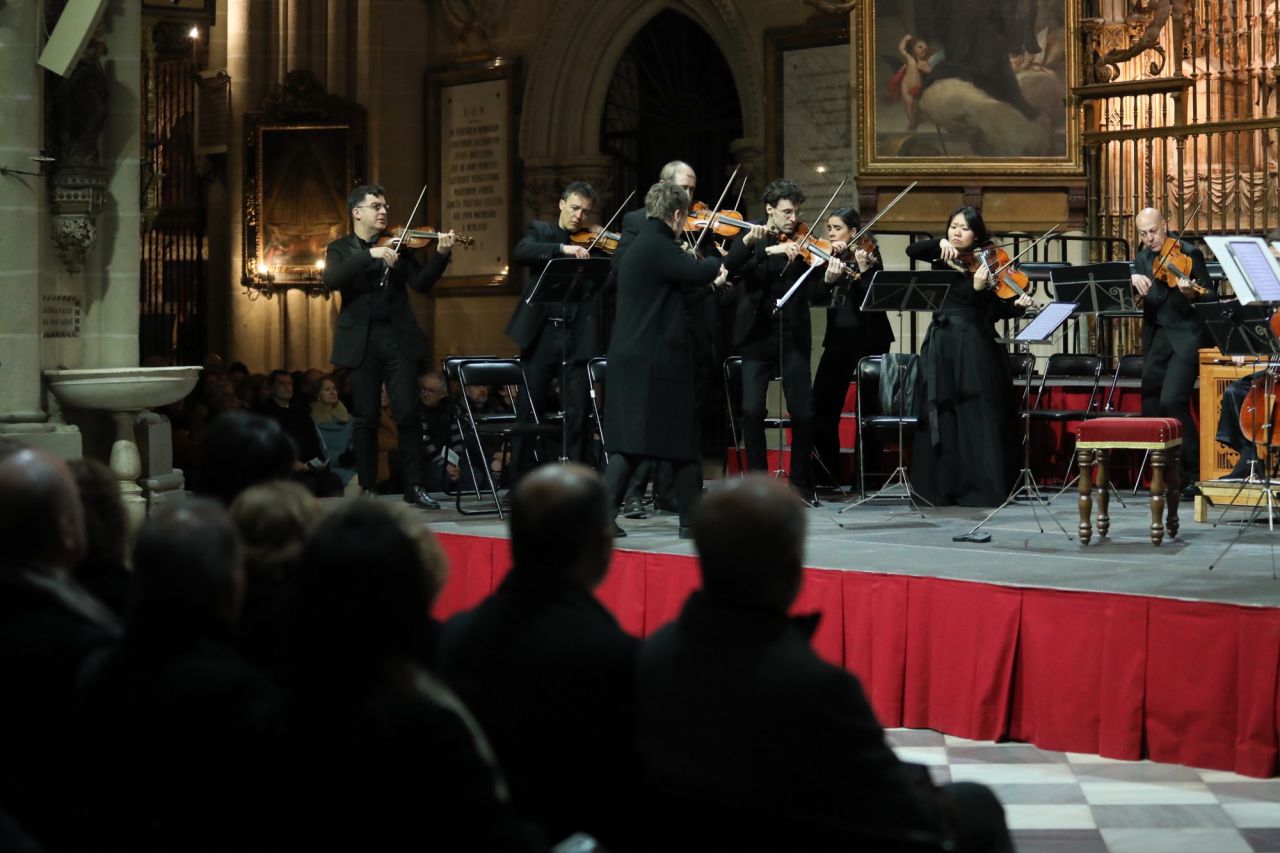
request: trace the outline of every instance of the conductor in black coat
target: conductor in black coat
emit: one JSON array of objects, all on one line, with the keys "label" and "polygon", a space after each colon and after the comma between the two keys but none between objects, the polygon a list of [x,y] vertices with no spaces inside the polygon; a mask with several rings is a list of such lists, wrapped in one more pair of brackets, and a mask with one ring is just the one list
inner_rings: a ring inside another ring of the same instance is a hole
[{"label": "conductor in black coat", "polygon": [[[589,182],[573,181],[565,187],[559,202],[560,213],[556,224],[533,220],[513,250],[513,260],[528,267],[528,279],[505,332],[520,348],[520,355],[528,387],[527,396],[522,388],[516,411],[522,423],[530,420],[531,406],[540,420],[545,413],[547,398],[553,379],[559,379],[562,356],[567,355],[560,400],[565,419],[566,455],[572,462],[585,459],[585,422],[588,405],[587,362],[600,353],[600,300],[598,295],[578,304],[526,303],[548,262],[563,257],[585,259],[591,256],[585,247],[571,242],[571,235],[583,229],[598,199]],[[519,438],[512,444],[517,473],[530,466],[527,447]]]},{"label": "conductor in black coat", "polygon": [[[417,448],[417,378],[419,362],[429,354],[426,340],[414,317],[407,293],[409,288],[423,294],[429,293],[449,263],[454,232],[440,236],[436,251],[424,265],[418,262],[409,251],[397,254],[394,248],[375,244],[387,227],[389,209],[381,185],[356,186],[347,199],[352,219],[352,233],[329,244],[323,279],[327,289],[341,293],[342,305],[335,331],[332,364],[350,369],[354,422],[353,440],[360,486],[368,494],[377,489],[377,431],[381,408],[381,387],[385,383],[402,448]],[[422,487],[422,461],[419,453],[400,453],[405,502],[437,510],[439,506]]]},{"label": "conductor in black coat", "polygon": [[1198,300],[1217,299],[1216,284],[1209,275],[1202,252],[1184,241],[1177,241],[1181,249],[1193,262],[1190,279],[1175,288],[1153,278],[1153,270],[1167,266],[1160,260],[1169,234],[1166,220],[1159,211],[1149,208],[1140,212],[1135,219],[1142,247],[1136,253],[1131,284],[1137,294],[1143,298],[1143,339],[1142,412],[1144,416],[1177,418],[1182,424],[1182,478],[1184,497],[1194,496],[1199,473],[1199,444],[1197,427],[1191,412],[1191,397],[1199,372],[1198,349],[1212,344],[1192,303]]},{"label": "conductor in black coat", "polygon": [[671,461],[682,530],[690,524],[692,508],[700,490],[700,450],[695,419],[696,402],[692,343],[685,319],[686,292],[724,282],[727,274],[718,259],[696,260],[682,250],[675,240],[689,208],[689,195],[683,187],[661,181],[650,187],[645,200],[647,221],[628,250],[619,268],[617,317],[608,353],[609,387],[604,433],[610,458],[605,484],[614,508],[620,504],[635,468],[644,457]]},{"label": "conductor in black coat", "polygon": [[647,850],[917,850],[938,849],[1011,851],[1000,804],[989,790],[972,783],[934,787],[923,767],[906,765],[894,755],[855,675],[822,661],[808,645],[817,617],[787,615],[802,583],[805,512],[787,487],[763,475],[753,475],[716,486],[699,505],[694,524],[703,587],[691,595],[678,618],[642,643],[637,669],[638,744],[650,801],[645,809],[658,833]]}]

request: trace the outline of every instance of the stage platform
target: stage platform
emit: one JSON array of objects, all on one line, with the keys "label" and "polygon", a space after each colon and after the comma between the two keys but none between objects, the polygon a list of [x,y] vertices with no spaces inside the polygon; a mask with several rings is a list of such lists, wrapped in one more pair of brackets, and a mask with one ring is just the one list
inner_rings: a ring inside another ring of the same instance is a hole
[{"label": "stage platform", "polygon": [[[992,539],[985,544],[952,542],[987,513],[969,508],[924,509],[924,518],[900,502],[859,506],[839,514],[843,504],[829,501],[809,512],[805,583],[795,611],[823,613],[813,646],[826,659],[858,674],[884,726],[929,729],[970,739],[1023,741],[1051,749],[1129,760],[1144,758],[1258,776],[1276,776],[1280,739],[1280,583],[1274,576],[1280,532],[1269,536],[1265,523],[1251,525],[1224,559],[1219,556],[1241,527],[1194,522],[1187,502],[1180,508],[1181,534],[1158,547],[1150,544],[1147,494],[1123,495],[1126,507],[1113,500],[1111,536],[1082,547],[1074,535],[1078,519],[1074,491],[1037,510],[1043,534],[1029,505],[1007,507],[985,527]],[[627,630],[644,637],[674,617],[698,580],[691,542],[680,540],[673,515],[619,521],[629,535],[617,541],[613,567],[597,595]],[[451,577],[435,608],[441,618],[475,605],[495,587],[510,566],[504,526],[495,516],[465,517],[447,509],[425,515],[451,557]],[[1045,512],[1049,511],[1072,536],[1065,535]],[[1233,508],[1227,522],[1247,514]]]}]

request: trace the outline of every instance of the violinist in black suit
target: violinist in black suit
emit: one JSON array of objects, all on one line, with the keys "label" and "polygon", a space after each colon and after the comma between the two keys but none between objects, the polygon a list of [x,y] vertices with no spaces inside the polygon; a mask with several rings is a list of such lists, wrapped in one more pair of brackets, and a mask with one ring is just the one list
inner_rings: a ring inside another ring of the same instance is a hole
[{"label": "violinist in black suit", "polygon": [[861,227],[861,218],[853,208],[836,209],[828,218],[826,225],[827,239],[831,242],[833,254],[846,254],[851,257],[837,280],[832,284],[822,354],[813,379],[814,445],[819,459],[832,478],[840,477],[840,457],[839,424],[849,385],[861,357],[886,354],[895,338],[886,313],[879,311],[863,313],[860,308],[872,278],[884,266],[877,252],[869,252],[861,246],[849,247],[849,242]]},{"label": "violinist in black suit", "polygon": [[[506,329],[506,334],[518,344],[528,387],[528,399],[522,389],[516,410],[522,422],[528,420],[531,400],[541,419],[553,378],[559,378],[562,352],[567,352],[568,358],[561,393],[561,404],[566,422],[566,456],[575,462],[585,458],[585,417],[588,405],[586,363],[600,352],[600,301],[598,296],[578,304],[530,304],[525,302],[548,262],[559,257],[589,258],[586,247],[571,242],[571,235],[584,229],[597,200],[596,192],[587,181],[573,181],[566,186],[559,202],[560,213],[556,224],[533,220],[513,251],[513,260],[528,267],[528,277],[519,301]],[[521,472],[529,466],[519,439],[512,449],[517,471]]]},{"label": "violinist in black suit", "polygon": [[[1194,497],[1199,476],[1199,444],[1197,427],[1191,413],[1191,395],[1199,373],[1198,349],[1211,344],[1202,322],[1192,306],[1196,300],[1217,298],[1215,282],[1210,278],[1202,252],[1187,242],[1169,238],[1167,221],[1159,211],[1147,207],[1135,217],[1141,246],[1135,257],[1131,283],[1136,293],[1143,298],[1143,339],[1142,412],[1144,416],[1177,418],[1182,424],[1182,469],[1183,497]],[[1191,260],[1191,271],[1186,281],[1177,275],[1166,259],[1172,251],[1177,251]],[[1166,269],[1179,286],[1167,286],[1158,274]]]},{"label": "violinist in black suit", "polygon": [[[402,448],[416,448],[418,427],[416,416],[418,363],[428,355],[428,344],[414,317],[407,293],[409,288],[423,294],[429,293],[449,263],[455,233],[441,234],[436,251],[422,264],[411,254],[377,242],[387,228],[389,208],[383,187],[376,185],[356,186],[347,199],[352,221],[352,233],[328,245],[323,279],[326,289],[340,292],[342,304],[336,327],[331,363],[351,370],[351,390],[355,422],[353,439],[359,482],[364,493],[373,494],[377,487],[377,431],[381,408],[381,388],[385,383]],[[404,501],[425,508],[440,508],[422,486],[422,461],[418,453],[401,452]]]},{"label": "violinist in black suit", "polygon": [[799,186],[789,179],[777,179],[765,187],[763,198],[767,217],[765,223],[752,226],[731,248],[725,262],[731,276],[739,276],[732,343],[743,357],[743,430],[748,469],[755,471],[768,470],[765,436],[766,392],[770,378],[779,370],[792,426],[790,482],[810,506],[817,506],[812,475],[813,410],[810,376],[811,327],[809,309],[813,295],[821,292],[821,272],[815,271],[780,311],[775,311],[775,304],[809,268],[798,254],[797,230],[800,223],[800,207],[807,198]]}]

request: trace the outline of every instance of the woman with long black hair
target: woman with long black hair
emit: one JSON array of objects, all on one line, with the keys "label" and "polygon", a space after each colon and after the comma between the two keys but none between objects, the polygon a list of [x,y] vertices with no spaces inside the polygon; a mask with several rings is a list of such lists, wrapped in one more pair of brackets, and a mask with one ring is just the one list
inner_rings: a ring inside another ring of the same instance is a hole
[{"label": "woman with long black hair", "polygon": [[1020,446],[1015,420],[1015,406],[1006,350],[996,341],[995,320],[1020,316],[1032,302],[1025,294],[1007,302],[995,296],[987,267],[977,259],[978,251],[992,240],[979,210],[966,206],[952,213],[945,238],[916,241],[906,249],[911,260],[930,262],[935,270],[956,270],[956,276],[939,311],[935,311],[921,349],[922,411],[912,459],[912,486],[934,505],[997,506],[1005,499],[1016,472]]}]

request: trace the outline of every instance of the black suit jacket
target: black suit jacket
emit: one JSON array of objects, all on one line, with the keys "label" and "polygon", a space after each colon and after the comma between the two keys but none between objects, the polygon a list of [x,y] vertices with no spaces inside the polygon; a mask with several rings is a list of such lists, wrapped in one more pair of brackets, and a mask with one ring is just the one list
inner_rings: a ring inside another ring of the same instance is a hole
[{"label": "black suit jacket", "polygon": [[475,609],[452,618],[443,628],[438,655],[440,670],[478,720],[507,775],[516,812],[543,825],[551,838],[562,838],[579,829],[593,832],[613,849],[619,842],[619,822],[634,810],[638,773],[634,744],[634,671],[638,640],[623,632],[613,617],[587,591],[517,565],[492,596]]},{"label": "black suit jacket", "polygon": [[[556,224],[535,220],[530,222],[524,234],[513,250],[513,259],[528,268],[528,276],[515,310],[506,328],[506,334],[521,347],[522,354],[534,348],[549,317],[560,315],[561,307],[544,304],[528,304],[526,301],[547,263],[562,256],[561,247],[570,242],[570,234]],[[569,355],[575,361],[585,361],[601,353],[600,332],[601,300],[598,295],[584,302],[565,306],[565,316],[572,322],[572,342]]]},{"label": "black suit jacket", "polygon": [[[1164,330],[1174,350],[1184,359],[1193,357],[1198,348],[1212,345],[1204,326],[1192,303],[1176,288],[1167,286],[1161,281],[1153,281],[1152,287],[1143,299],[1144,326],[1143,330],[1144,352],[1149,351],[1158,328]],[[1181,248],[1193,261],[1192,277],[1197,284],[1208,289],[1209,293],[1199,297],[1198,301],[1212,301],[1217,299],[1217,282],[1211,279],[1202,252],[1187,242],[1180,241]],[[1134,261],[1134,272],[1150,277],[1157,255],[1144,247],[1137,252]]]},{"label": "black suit jacket", "polygon": [[[380,284],[385,264],[369,255],[368,246],[353,233],[329,243],[323,280],[326,288],[341,293],[342,304],[336,328],[331,362],[337,366],[355,368],[363,361],[372,317],[372,300],[382,297]],[[414,317],[407,295],[408,287],[424,295],[429,292],[442,275],[450,259],[448,253],[434,252],[425,264],[419,264],[410,252],[404,252],[390,275],[385,296],[389,304],[391,325],[404,358],[417,361],[428,355],[427,342]]]},{"label": "black suit jacket", "polygon": [[[801,258],[789,264],[785,255],[769,255],[765,253],[771,239],[760,240],[749,247],[740,238],[733,243],[724,263],[732,275],[742,276],[734,286],[736,301],[732,341],[733,347],[741,349],[764,338],[771,325],[778,322],[773,316],[774,300],[782,295],[809,268]],[[822,270],[814,270],[780,313],[785,336],[784,346],[790,350],[808,353],[811,347],[811,325],[809,311],[812,290],[822,283]]]},{"label": "black suit jacket", "polygon": [[647,812],[669,822],[662,850],[895,850],[891,841],[911,832],[936,838],[946,831],[940,805],[921,768],[904,765],[891,750],[856,677],[819,659],[808,644],[817,617],[788,618],[781,613],[722,605],[699,591],[692,594],[677,620],[654,634],[642,645],[638,665],[638,738],[647,789],[656,800]]}]

